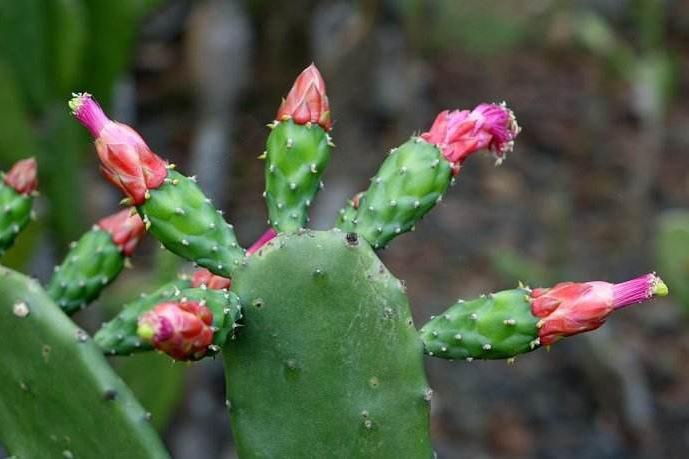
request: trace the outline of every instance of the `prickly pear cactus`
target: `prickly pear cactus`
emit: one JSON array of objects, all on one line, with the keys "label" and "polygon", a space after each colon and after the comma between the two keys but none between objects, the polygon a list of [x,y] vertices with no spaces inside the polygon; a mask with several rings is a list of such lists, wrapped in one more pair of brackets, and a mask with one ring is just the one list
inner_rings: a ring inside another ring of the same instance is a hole
[{"label": "prickly pear cactus", "polygon": [[[0,345],[9,350],[0,362],[0,438],[17,457],[97,457],[158,458],[166,455],[146,422],[146,415],[104,363],[101,353],[122,356],[155,349],[177,360],[196,360],[222,353],[227,379],[227,404],[240,459],[279,458],[429,459],[433,457],[429,421],[432,392],[423,373],[423,355],[452,359],[508,359],[603,325],[614,311],[668,292],[655,272],[618,284],[599,281],[559,283],[548,289],[523,286],[455,304],[416,331],[403,283],[390,273],[374,252],[409,230],[441,199],[469,156],[480,150],[492,151],[499,163],[511,149],[519,129],[512,112],[503,104],[481,104],[472,110],[443,111],[429,130],[391,151],[367,190],[350,200],[331,231],[314,231],[304,228],[330,154],[332,122],[323,78],[313,64],[300,75],[275,116],[264,157],[269,228],[246,252],[237,242],[233,229],[196,184],[154,153],[132,128],[109,119],[89,94],[78,94],[68,103],[76,117],[93,134],[104,177],[126,194],[123,203],[136,208],[85,235],[72,249],[50,283],[50,293],[68,314],[95,298],[118,273],[141,231],[148,230],[164,247],[202,267],[190,280],[176,280],[129,304],[96,333],[94,345],[33,282],[0,269]],[[9,181],[23,191],[31,180]],[[128,218],[137,215],[136,231]]]},{"label": "prickly pear cactus", "polygon": [[276,238],[247,260],[247,264],[235,272],[234,284],[244,312],[243,325],[234,339],[227,342],[224,353],[227,376],[227,402],[240,458],[290,457],[393,458],[430,458],[429,415],[431,391],[425,378],[422,359],[422,343],[413,324],[403,284],[390,273],[366,242],[353,233],[299,231]]}]

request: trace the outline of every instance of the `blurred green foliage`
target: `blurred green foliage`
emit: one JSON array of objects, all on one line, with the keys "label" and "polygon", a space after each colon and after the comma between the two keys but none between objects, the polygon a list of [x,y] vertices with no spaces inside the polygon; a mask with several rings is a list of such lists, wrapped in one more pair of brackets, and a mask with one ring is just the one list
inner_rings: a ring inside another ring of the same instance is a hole
[{"label": "blurred green foliage", "polygon": [[94,93],[105,105],[109,104],[115,83],[127,69],[139,18],[160,0],[22,0],[0,2],[0,164],[6,169],[19,158],[34,156],[38,159],[42,193],[48,201],[47,227],[59,243],[64,244],[78,235],[86,224],[82,220],[82,200],[74,197],[82,196],[81,161],[89,143],[88,136],[70,117],[66,104],[72,91],[82,90]]},{"label": "blurred green foliage", "polygon": [[685,308],[689,313],[689,211],[677,210],[664,214],[659,221],[655,242],[657,263],[660,272],[670,289],[670,295],[674,296]]}]

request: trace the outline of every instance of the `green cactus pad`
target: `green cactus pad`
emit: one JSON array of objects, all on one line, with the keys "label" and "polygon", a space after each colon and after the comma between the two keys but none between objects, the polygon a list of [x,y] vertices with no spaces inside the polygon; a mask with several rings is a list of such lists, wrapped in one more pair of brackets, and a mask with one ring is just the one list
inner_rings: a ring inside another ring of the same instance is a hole
[{"label": "green cactus pad", "polygon": [[149,459],[169,457],[148,420],[148,416],[128,389],[110,368],[96,345],[64,315],[37,283],[6,268],[0,268],[0,345],[5,351],[0,362],[0,440],[10,453],[19,458],[36,459],[108,457],[114,459]]},{"label": "green cactus pad", "polygon": [[307,221],[309,207],[321,185],[320,179],[331,157],[328,134],[319,125],[297,125],[291,119],[275,123],[267,141],[265,178],[266,182],[265,198],[269,215],[269,224],[279,233],[292,231],[304,227]]},{"label": "green cactus pad", "polygon": [[113,243],[110,233],[95,226],[72,245],[62,264],[57,267],[46,289],[51,298],[59,305],[66,314],[71,315],[98,297],[101,291],[119,275],[123,268],[125,258],[117,245]]},{"label": "green cactus pad", "polygon": [[192,178],[188,178],[173,170],[169,170],[167,180],[159,189],[150,190],[150,197],[137,209],[146,225],[150,224],[150,232],[170,251],[199,265],[220,276],[231,277],[233,269],[240,264],[244,256],[244,250],[238,245],[232,226],[228,224],[205,196]]},{"label": "green cactus pad", "polygon": [[236,323],[241,317],[238,297],[231,292],[201,288],[188,288],[190,281],[178,280],[168,284],[151,294],[125,305],[121,312],[112,320],[106,323],[94,336],[94,340],[107,355],[129,355],[133,353],[151,350],[152,346],[137,335],[137,326],[139,317],[144,313],[152,309],[158,304],[166,301],[186,299],[197,301],[204,301],[213,314],[213,325],[217,330],[214,335],[213,341],[214,347],[204,357],[215,355],[236,327]]},{"label": "green cactus pad", "polygon": [[243,458],[383,458],[428,459],[433,456],[429,436],[429,414],[431,391],[424,376],[422,344],[413,325],[403,284],[391,275],[366,242],[341,231],[317,232],[304,230],[277,237],[247,260],[247,266],[238,269],[233,280],[233,290],[240,296],[244,318],[234,340],[228,340],[224,350],[229,410],[239,456]]},{"label": "green cactus pad", "polygon": [[356,216],[351,220],[351,212],[343,208],[336,226],[345,231],[355,231],[361,235],[375,248],[382,248],[393,238],[412,229],[417,221],[433,208],[445,193],[452,180],[451,164],[446,160],[438,148],[418,138],[413,138],[399,147],[392,150],[372,180],[370,187],[361,198]]},{"label": "green cactus pad", "polygon": [[529,290],[519,288],[499,292],[470,301],[460,301],[451,307],[441,315],[434,318],[421,328],[421,337],[425,345],[426,353],[433,356],[450,359],[498,359],[511,358],[519,354],[531,351],[539,346],[537,324],[539,319],[532,315],[530,302],[528,300]]},{"label": "green cactus pad", "polygon": [[17,236],[27,225],[31,219],[31,213],[34,197],[19,193],[9,186],[0,179],[0,256],[12,246]]}]

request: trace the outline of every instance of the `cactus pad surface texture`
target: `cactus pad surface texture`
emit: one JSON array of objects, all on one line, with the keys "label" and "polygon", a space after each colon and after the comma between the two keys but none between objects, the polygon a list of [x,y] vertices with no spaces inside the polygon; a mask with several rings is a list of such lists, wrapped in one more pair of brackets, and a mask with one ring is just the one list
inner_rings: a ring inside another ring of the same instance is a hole
[{"label": "cactus pad surface texture", "polygon": [[164,459],[168,456],[149,421],[147,414],[124,384],[108,365],[101,352],[84,331],[73,324],[35,281],[0,266],[0,346],[8,350],[0,361],[0,437],[3,443],[15,457],[23,459],[85,458],[104,457],[115,459]]},{"label": "cactus pad surface texture", "polygon": [[233,340],[228,340],[224,353],[227,375],[228,406],[240,458],[429,458],[433,456],[429,435],[430,390],[424,374],[421,341],[413,324],[404,285],[388,271],[366,241],[353,234],[336,230],[324,232],[302,230],[275,238],[247,260],[246,265],[236,271],[232,288],[242,300],[243,325]]}]

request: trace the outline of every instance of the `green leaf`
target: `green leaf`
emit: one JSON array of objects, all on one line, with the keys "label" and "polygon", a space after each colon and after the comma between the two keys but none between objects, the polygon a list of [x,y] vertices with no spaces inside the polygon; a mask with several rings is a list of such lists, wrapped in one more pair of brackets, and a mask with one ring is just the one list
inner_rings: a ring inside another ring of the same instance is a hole
[{"label": "green leaf", "polygon": [[53,75],[53,93],[59,98],[64,98],[73,90],[81,71],[87,42],[86,11],[81,0],[52,0],[48,2],[49,30],[50,67]]},{"label": "green leaf", "polygon": [[24,101],[17,86],[4,61],[0,58],[0,121],[0,160],[4,167],[8,167],[17,160],[35,154],[36,147],[31,126]]}]

